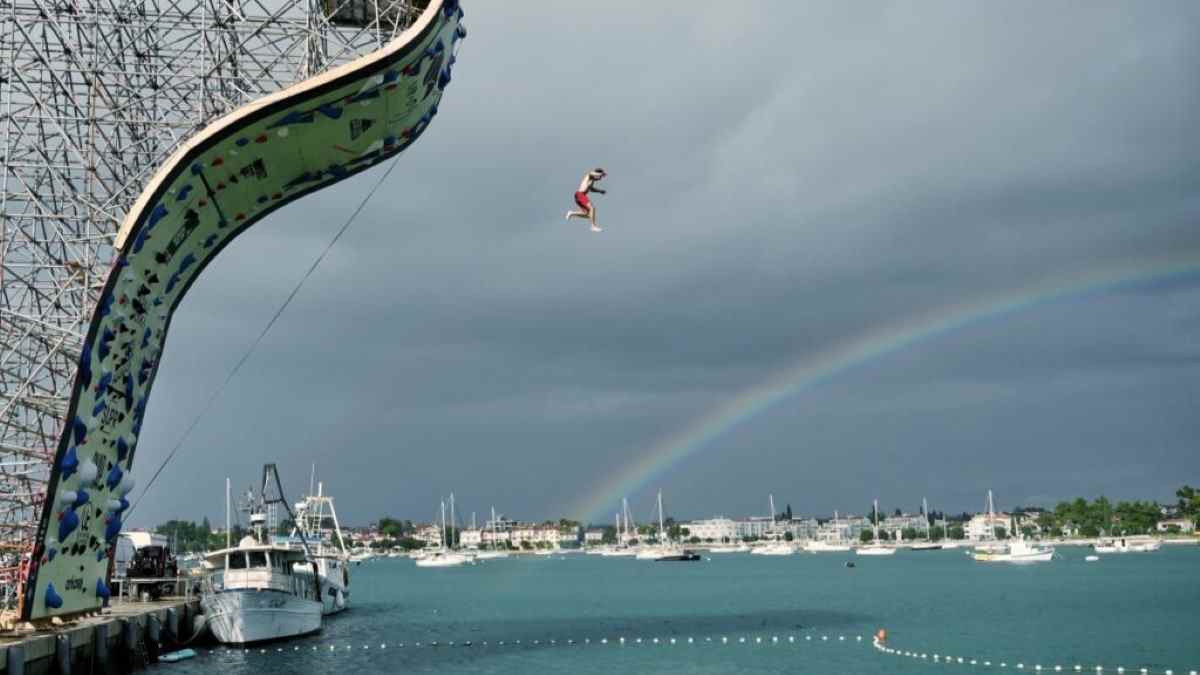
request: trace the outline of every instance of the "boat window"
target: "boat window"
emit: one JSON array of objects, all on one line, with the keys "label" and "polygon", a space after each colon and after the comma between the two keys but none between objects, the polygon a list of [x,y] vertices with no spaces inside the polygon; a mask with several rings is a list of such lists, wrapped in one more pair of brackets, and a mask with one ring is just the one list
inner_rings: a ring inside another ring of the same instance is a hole
[{"label": "boat window", "polygon": [[246,562],[245,555],[240,552],[237,553],[232,553],[227,555],[228,561],[227,565],[229,569],[246,569]]},{"label": "boat window", "polygon": [[267,567],[268,563],[266,553],[263,551],[252,551],[248,553],[249,559],[249,567],[254,568],[260,568]]}]

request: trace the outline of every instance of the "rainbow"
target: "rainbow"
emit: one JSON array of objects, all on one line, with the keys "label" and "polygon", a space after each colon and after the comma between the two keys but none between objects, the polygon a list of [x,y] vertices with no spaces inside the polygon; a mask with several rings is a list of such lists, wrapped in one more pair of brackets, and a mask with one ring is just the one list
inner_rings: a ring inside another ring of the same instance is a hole
[{"label": "rainbow", "polygon": [[634,494],[677,464],[706,447],[721,436],[794,395],[813,388],[854,368],[986,320],[1010,315],[1048,304],[1080,299],[1125,288],[1200,277],[1200,253],[1126,262],[1072,277],[1060,277],[964,303],[950,305],[885,326],[882,330],[860,336],[826,351],[804,358],[740,393],[678,431],[664,437],[594,489],[570,511],[585,522],[607,522],[608,514],[617,510],[622,496]]}]

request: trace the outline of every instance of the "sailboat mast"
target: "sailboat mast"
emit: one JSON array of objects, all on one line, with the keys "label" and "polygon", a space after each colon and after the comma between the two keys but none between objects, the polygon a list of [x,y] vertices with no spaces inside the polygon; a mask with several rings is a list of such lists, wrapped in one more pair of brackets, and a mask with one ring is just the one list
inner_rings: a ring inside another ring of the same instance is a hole
[{"label": "sailboat mast", "polygon": [[446,516],[445,502],[444,499],[441,503],[441,526],[439,534],[439,540],[440,548],[444,550],[446,547]]},{"label": "sailboat mast", "polygon": [[876,544],[878,544],[878,502],[876,498],[873,502],[873,536],[875,540]]},{"label": "sailboat mast", "polygon": [[231,548],[231,485],[230,480],[227,476],[226,483],[226,548]]},{"label": "sailboat mast", "polygon": [[666,540],[662,500],[662,493],[660,489],[657,500],[658,501],[659,521],[660,526],[659,533],[660,545],[665,544]]}]

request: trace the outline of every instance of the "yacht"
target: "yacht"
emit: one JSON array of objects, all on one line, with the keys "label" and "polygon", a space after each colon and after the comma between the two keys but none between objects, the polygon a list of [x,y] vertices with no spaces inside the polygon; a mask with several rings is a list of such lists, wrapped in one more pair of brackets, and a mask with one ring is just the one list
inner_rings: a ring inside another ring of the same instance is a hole
[{"label": "yacht", "polygon": [[923,497],[922,504],[922,514],[925,518],[926,528],[926,540],[923,542],[918,542],[909,546],[910,550],[917,551],[941,550],[943,547],[942,543],[932,541],[931,525],[929,523],[929,515],[927,501]]},{"label": "yacht", "polygon": [[509,554],[506,547],[505,549],[499,549],[499,539],[496,526],[497,518],[494,506],[491,509],[491,523],[492,537],[491,548],[485,549],[481,549],[475,552],[474,556],[476,560],[487,560],[508,558]]},{"label": "yacht", "polygon": [[773,541],[766,544],[753,547],[750,552],[752,555],[771,556],[782,556],[793,555],[796,551],[795,547],[785,541]]},{"label": "yacht", "polygon": [[[855,551],[856,555],[863,556],[885,556],[894,555],[897,550],[893,547],[887,546],[877,543],[873,543],[868,545],[858,547]],[[878,508],[877,499],[873,503],[873,541],[878,543]]]},{"label": "yacht", "polygon": [[1159,550],[1162,544],[1161,540],[1151,539],[1143,539],[1135,540],[1122,537],[1105,544],[1098,543],[1091,545],[1095,552],[1100,553],[1122,553],[1151,552]]},{"label": "yacht", "polygon": [[851,546],[843,541],[839,524],[839,515],[835,509],[835,516],[833,520],[834,528],[837,538],[832,541],[817,539],[811,540],[805,543],[804,550],[811,553],[834,552],[847,552],[851,550]]},{"label": "yacht", "polygon": [[[349,565],[350,555],[342,535],[332,497],[323,494],[323,483],[316,483],[316,495],[311,494],[303,501],[295,505],[296,524],[289,542],[295,548],[297,534],[302,536],[300,543],[307,541],[312,558],[315,562],[321,589],[322,611],[325,615],[335,614],[347,608],[349,603]],[[294,566],[296,574],[310,574],[310,567],[303,563],[299,563]]]},{"label": "yacht", "polygon": [[1010,542],[1003,551],[977,551],[971,556],[978,562],[1003,562],[1019,564],[1027,563],[1044,562],[1051,561],[1056,550],[1052,547],[1043,547],[1032,544],[1022,539],[1017,539]]},{"label": "yacht", "polygon": [[639,549],[630,543],[636,541],[636,532],[630,518],[627,499],[622,498],[622,512],[616,514],[617,542],[614,546],[603,549],[599,554],[604,557],[630,557],[638,555]]},{"label": "yacht", "polygon": [[769,533],[772,539],[767,543],[753,547],[750,552],[752,555],[775,556],[785,556],[794,554],[796,549],[791,543],[780,539],[776,526],[776,516],[773,494],[769,496],[769,508],[771,516],[771,527]]},{"label": "yacht", "polygon": [[680,546],[669,541],[665,528],[664,522],[662,494],[660,489],[657,499],[657,503],[659,514],[659,533],[658,538],[659,544],[644,547],[638,550],[636,557],[639,560],[666,561],[699,561],[701,556]]},{"label": "yacht", "polygon": [[831,552],[847,552],[852,549],[848,544],[840,543],[832,543],[821,540],[809,540],[804,547],[805,551],[814,553]]},{"label": "yacht", "polygon": [[743,543],[741,544],[723,544],[711,546],[707,549],[709,553],[740,553],[751,552],[751,547],[747,544]]},{"label": "yacht", "polygon": [[[230,545],[228,521],[226,548],[205,555],[206,576],[200,601],[206,622],[215,638],[223,644],[243,645],[316,633],[322,628],[322,604],[317,564],[305,550],[298,550],[284,544],[270,544],[266,534],[274,523],[268,523],[268,515],[279,502],[287,506],[280,489],[277,498],[268,500],[265,495],[268,489],[268,476],[273,474],[276,486],[280,483],[274,465],[264,467],[263,492],[248,505],[249,521],[255,534],[244,537],[236,547]],[[306,565],[312,570],[306,574],[297,574],[296,567]],[[229,484],[227,479],[227,522],[229,517]]]},{"label": "yacht", "polygon": [[439,546],[430,552],[415,558],[415,566],[425,568],[455,567],[472,562],[470,557],[446,547],[447,534],[446,515],[446,505],[444,500],[441,504],[441,526],[439,530]]}]

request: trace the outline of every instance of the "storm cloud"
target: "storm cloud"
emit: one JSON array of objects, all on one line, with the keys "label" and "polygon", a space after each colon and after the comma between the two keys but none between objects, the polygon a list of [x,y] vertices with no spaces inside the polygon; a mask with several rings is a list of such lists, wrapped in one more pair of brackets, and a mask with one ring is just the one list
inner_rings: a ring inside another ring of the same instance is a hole
[{"label": "storm cloud", "polygon": [[[314,462],[345,522],[364,523],[384,514],[427,519],[452,489],[462,509],[539,519],[573,514],[566,511],[669,436],[791,365],[893,325],[1025,287],[1121,268],[1195,270],[1157,281],[1111,286],[979,321],[864,364],[751,418],[629,496],[639,517],[649,514],[651,489],[663,488],[671,511],[682,516],[763,513],[768,493],[802,513],[859,512],[877,495],[885,507],[975,509],[990,486],[1003,506],[1083,495],[1169,499],[1177,486],[1200,475],[1200,7],[1194,3],[672,3],[464,2],[470,31],[437,120],[414,146],[166,469],[134,516],[135,524],[220,514],[224,477],[249,485],[263,462],[278,462],[297,497]],[[247,233],[208,268],[176,315],[138,452],[142,476],[156,467],[382,169],[281,210]],[[609,194],[596,197],[603,234],[562,219],[580,175],[593,165],[607,168]]]}]

